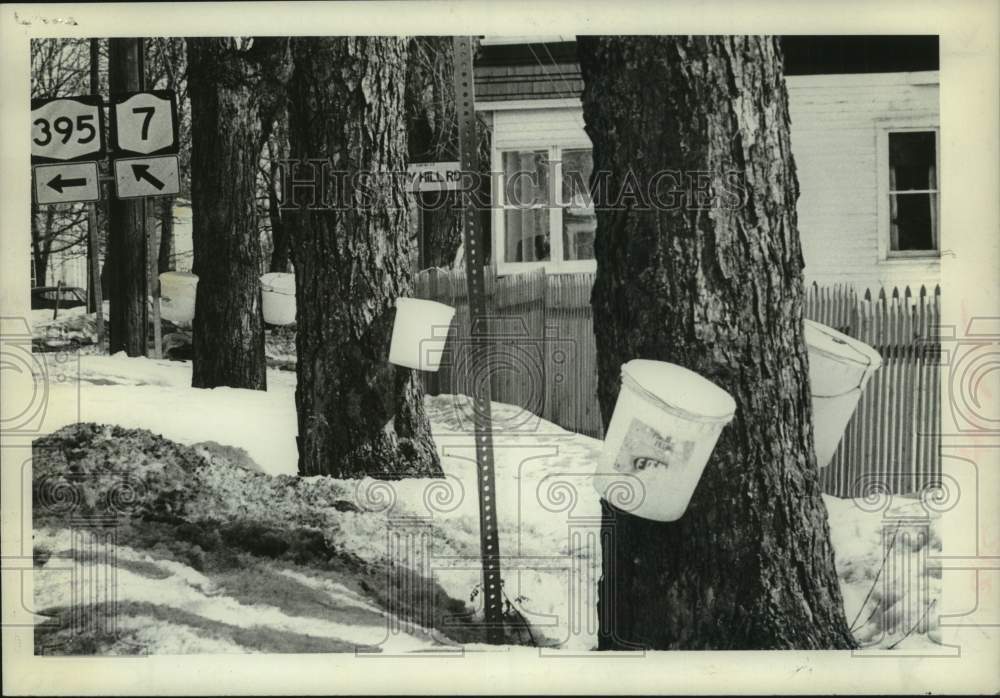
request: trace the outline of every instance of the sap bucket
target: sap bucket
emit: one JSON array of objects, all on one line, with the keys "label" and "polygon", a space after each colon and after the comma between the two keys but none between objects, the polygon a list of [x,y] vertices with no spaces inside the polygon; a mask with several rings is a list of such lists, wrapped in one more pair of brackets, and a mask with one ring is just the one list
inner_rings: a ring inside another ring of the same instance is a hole
[{"label": "sap bucket", "polygon": [[602,497],[615,506],[634,515],[657,521],[675,521],[683,515],[721,431],[732,420],[736,405],[730,394],[691,370],[669,363],[647,360],[632,360],[622,366],[622,383],[594,477],[594,487]]},{"label": "sap bucket", "polygon": [[455,314],[455,308],[438,302],[409,298],[398,298],[396,304],[396,312],[392,335],[389,357],[389,362],[396,365],[419,370],[436,372],[440,366],[450,324]]},{"label": "sap bucket", "polygon": [[292,273],[273,272],[261,275],[262,295],[262,307],[264,322],[273,325],[288,325],[294,323],[296,318],[295,277]]},{"label": "sap bucket", "polygon": [[845,335],[829,327],[810,320],[804,320],[804,334],[809,356],[809,371],[814,427],[815,451],[817,464],[821,469],[829,464],[856,408],[861,395],[871,377],[881,364],[881,357],[877,351],[868,345]]},{"label": "sap bucket", "polygon": [[192,273],[180,272],[165,272],[159,275],[160,287],[160,317],[176,324],[186,324],[192,321],[195,313],[196,291],[198,280],[198,276]]}]

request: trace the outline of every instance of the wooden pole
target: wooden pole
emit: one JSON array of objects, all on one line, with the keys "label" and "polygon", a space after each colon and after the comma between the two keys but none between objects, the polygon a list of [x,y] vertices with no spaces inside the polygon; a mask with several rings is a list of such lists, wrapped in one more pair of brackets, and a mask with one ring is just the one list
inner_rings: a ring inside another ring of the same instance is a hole
[{"label": "wooden pole", "polygon": [[[148,304],[146,298],[146,249],[144,233],[144,206],[141,200],[129,199],[125,200],[109,197],[109,256],[111,263],[111,303],[109,337],[109,353],[124,351],[130,356],[147,355]],[[111,96],[140,90],[142,40],[134,38],[110,38],[109,43],[109,89]]]},{"label": "wooden pole", "polygon": [[[89,282],[90,290],[88,297],[94,307],[87,310],[96,313],[96,328],[98,349],[103,352],[105,348],[104,321],[103,312],[103,296],[101,284],[99,258],[99,239],[97,202],[93,202],[88,205],[88,248]],[[90,93],[96,95],[100,93],[99,76],[99,40],[95,38],[90,40]],[[98,187],[102,186],[98,181]]]},{"label": "wooden pole", "polygon": [[[146,315],[147,324],[144,328],[144,340],[146,344],[146,355],[157,359],[161,358],[162,340],[162,331],[160,318],[158,277],[152,266],[157,255],[150,252],[155,241],[153,219],[154,203],[147,197],[143,197],[141,201],[142,209],[142,228],[144,263],[144,299],[149,305],[152,316]],[[145,47],[145,40],[139,39],[137,63],[138,63],[139,91],[146,90]],[[149,324],[152,324],[152,346],[151,351],[148,345],[150,334]]]}]

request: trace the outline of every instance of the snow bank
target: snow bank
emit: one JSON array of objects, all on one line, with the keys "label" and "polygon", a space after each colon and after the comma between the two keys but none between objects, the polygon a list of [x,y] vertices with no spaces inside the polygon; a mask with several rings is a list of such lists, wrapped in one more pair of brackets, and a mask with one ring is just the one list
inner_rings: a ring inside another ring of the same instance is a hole
[{"label": "snow bank", "polygon": [[[597,644],[596,596],[600,571],[599,502],[589,480],[602,442],[566,431],[514,406],[494,403],[497,504],[506,594],[536,629],[565,649],[589,650]],[[294,372],[269,370],[267,391],[190,389],[190,364],[120,356],[81,356],[71,379],[51,385],[43,433],[80,420],[148,429],[187,446],[209,440],[242,448],[269,475],[295,475],[297,464]],[[453,598],[469,599],[480,578],[476,469],[470,405],[466,398],[447,395],[427,398],[427,407],[446,478],[388,482],[376,480],[337,481],[326,478],[305,478],[306,482],[327,481],[318,491],[349,500],[352,506],[338,512],[323,534],[340,548],[366,560],[393,560],[434,579]],[[891,528],[893,517],[927,516],[916,500],[903,500],[891,511],[872,511],[853,501],[825,497],[847,615],[859,640],[880,647],[907,647],[935,640],[937,614],[932,606],[940,591],[940,573],[927,566],[927,553],[941,549],[931,518],[922,537]],[[300,495],[278,496],[270,485],[256,495],[239,488],[236,506],[251,506],[283,516]],[[180,578],[172,588],[185,609],[204,602]],[[303,621],[255,611],[258,621],[303,628]],[[232,618],[251,611],[235,606],[221,606],[214,612]],[[308,632],[335,633],[343,630],[319,625]],[[908,534],[890,545],[897,533]],[[900,639],[923,616],[904,641]]]}]

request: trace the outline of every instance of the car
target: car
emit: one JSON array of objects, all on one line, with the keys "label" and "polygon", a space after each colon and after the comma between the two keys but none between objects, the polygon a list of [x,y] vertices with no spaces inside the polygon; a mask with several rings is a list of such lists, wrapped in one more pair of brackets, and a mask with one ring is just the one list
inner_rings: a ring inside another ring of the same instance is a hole
[{"label": "car", "polygon": [[65,286],[52,286],[36,287],[31,290],[31,310],[42,309],[62,310],[87,305],[87,294],[85,290],[79,287]]}]

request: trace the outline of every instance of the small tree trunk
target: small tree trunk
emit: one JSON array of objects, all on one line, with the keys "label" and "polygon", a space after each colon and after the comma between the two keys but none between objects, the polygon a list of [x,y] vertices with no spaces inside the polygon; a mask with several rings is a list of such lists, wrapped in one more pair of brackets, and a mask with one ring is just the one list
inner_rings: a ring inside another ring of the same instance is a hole
[{"label": "small tree trunk", "polygon": [[193,387],[225,386],[266,390],[266,373],[260,279],[262,260],[255,201],[257,166],[266,133],[262,124],[270,115],[263,115],[262,103],[273,98],[264,93],[272,87],[261,82],[261,72],[275,69],[271,63],[280,62],[284,54],[267,44],[275,40],[255,38],[249,49],[231,38],[191,38],[187,40],[192,129],[192,154],[193,272],[199,276],[193,332]]},{"label": "small tree trunk", "polygon": [[32,259],[34,268],[35,286],[46,286],[47,262],[47,257],[43,257],[42,242],[42,232],[39,227],[38,221],[39,211],[39,206],[33,201],[31,207],[31,233]]},{"label": "small tree trunk", "polygon": [[160,200],[159,206],[160,234],[158,253],[157,268],[160,274],[171,270],[172,266],[173,236],[173,197],[167,197]]},{"label": "small tree trunk", "polygon": [[[292,270],[290,261],[291,251],[288,231],[283,219],[279,194],[280,162],[287,157],[287,124],[282,122],[286,117],[282,116],[279,122],[279,127],[272,138],[268,143],[269,165],[268,210],[272,236],[272,250],[268,268],[270,272],[277,272],[286,273]],[[279,139],[283,141],[283,145],[276,147],[272,144],[274,139]]]},{"label": "small tree trunk", "polygon": [[[299,474],[327,474],[339,477],[399,478],[442,474],[422,401],[423,391],[413,371],[387,364],[395,298],[410,294],[409,243],[407,232],[407,200],[401,175],[406,169],[406,135],[403,113],[405,43],[399,39],[375,37],[293,39],[294,70],[290,106],[290,150],[293,158],[331,158],[333,167],[347,176],[327,178],[323,193],[329,202],[348,202],[341,210],[289,211],[284,220],[291,226],[297,297],[297,406],[299,426]],[[373,180],[366,187],[354,178],[360,173],[371,173]]]},{"label": "small tree trunk", "polygon": [[[112,197],[109,201],[109,260],[114,260],[110,270],[110,282],[109,353],[124,351],[130,356],[144,356],[147,350],[146,333],[148,325],[148,306],[146,298],[146,243],[144,235],[144,201],[140,199],[125,200]],[[140,90],[139,57],[142,39],[114,39],[109,39],[109,88],[111,95]]]},{"label": "small tree trunk", "polygon": [[[733,422],[724,429],[684,517],[668,524],[644,520],[603,504],[604,525],[614,544],[606,546],[599,595],[602,618],[599,646],[603,649],[642,647],[657,649],[835,649],[855,646],[845,616],[814,455],[807,354],[803,338],[802,259],[795,212],[798,189],[789,142],[789,120],[780,51],[774,39],[763,37],[580,38],[579,52],[585,85],[583,99],[586,128],[594,145],[594,172],[608,172],[608,201],[598,205],[597,272],[592,298],[598,356],[600,405],[606,426],[619,392],[621,364],[635,357],[667,361],[695,370],[732,394],[738,407]],[[663,170],[673,172],[672,179],[660,178],[659,203],[610,205],[631,179],[644,191]],[[705,173],[714,187],[689,186]]]}]

